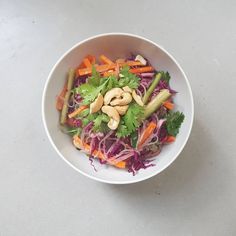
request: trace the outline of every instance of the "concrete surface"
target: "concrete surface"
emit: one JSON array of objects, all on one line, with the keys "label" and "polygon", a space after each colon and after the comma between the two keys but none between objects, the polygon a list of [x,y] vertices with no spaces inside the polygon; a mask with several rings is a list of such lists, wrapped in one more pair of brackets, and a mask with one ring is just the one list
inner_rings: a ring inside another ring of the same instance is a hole
[{"label": "concrete surface", "polygon": [[[236,235],[236,144],[236,112],[235,108],[236,70],[235,64],[236,52],[236,5],[235,1],[134,1],[77,1],[66,1],[0,0],[0,110],[2,127],[0,141],[0,236],[16,236],[89,235],[162,235],[166,236],[213,235]],[[164,172],[145,182],[124,186],[114,186],[94,182],[77,173],[61,160],[48,142],[41,120],[41,95],[48,73],[55,62],[66,50],[79,41],[93,35],[113,31],[135,33],[151,39],[162,45],[177,58],[190,79],[195,99],[195,119],[192,134],[186,147],[177,160]]]}]

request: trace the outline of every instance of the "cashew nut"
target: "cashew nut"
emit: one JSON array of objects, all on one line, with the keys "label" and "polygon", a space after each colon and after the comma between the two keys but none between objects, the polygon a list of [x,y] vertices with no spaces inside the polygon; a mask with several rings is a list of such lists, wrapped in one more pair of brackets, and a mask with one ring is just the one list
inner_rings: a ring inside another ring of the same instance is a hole
[{"label": "cashew nut", "polygon": [[125,92],[127,92],[132,93],[132,89],[130,87],[126,86],[122,88]]},{"label": "cashew nut", "polygon": [[147,63],[147,62],[141,55],[137,55],[135,59],[135,61],[139,61],[144,65],[148,64]]},{"label": "cashew nut", "polygon": [[114,88],[110,90],[105,94],[104,99],[104,104],[107,105],[108,105],[113,98],[119,98],[123,92],[124,91],[120,88]]},{"label": "cashew nut", "polygon": [[110,104],[113,106],[119,105],[121,106],[129,104],[132,100],[132,98],[131,94],[127,92],[123,92],[121,95],[121,98],[117,98],[111,101]]},{"label": "cashew nut", "polygon": [[116,109],[114,107],[108,106],[103,106],[102,108],[102,112],[106,114],[110,117],[110,121],[108,123],[108,127],[112,130],[118,129],[116,128],[118,127],[120,120],[120,116]]},{"label": "cashew nut", "polygon": [[93,103],[90,104],[90,114],[94,113],[100,110],[103,104],[104,99],[103,98],[102,94],[99,93],[98,96]]},{"label": "cashew nut", "polygon": [[132,94],[133,98],[136,102],[138,105],[143,106],[144,106],[144,104],[140,96],[136,94],[135,90],[133,90]]},{"label": "cashew nut", "polygon": [[114,106],[114,107],[118,112],[120,115],[124,115],[128,109],[128,105],[123,105],[125,106]]}]

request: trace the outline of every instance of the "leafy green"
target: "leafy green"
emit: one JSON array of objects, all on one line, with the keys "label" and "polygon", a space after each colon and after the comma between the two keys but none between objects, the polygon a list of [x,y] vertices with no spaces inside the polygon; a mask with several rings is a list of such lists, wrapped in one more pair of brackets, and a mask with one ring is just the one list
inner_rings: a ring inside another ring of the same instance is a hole
[{"label": "leafy green", "polygon": [[125,66],[121,69],[120,74],[120,78],[118,82],[120,88],[121,87],[127,86],[130,87],[132,89],[136,89],[139,85],[140,78],[138,77],[134,74],[129,72],[129,66]]},{"label": "leafy green", "polygon": [[77,116],[83,118],[81,117],[85,117],[88,116],[89,112],[89,111],[88,107],[87,109],[85,109],[78,114]]},{"label": "leafy green", "polygon": [[89,114],[89,115],[82,119],[82,123],[83,127],[87,125],[88,123],[89,125],[89,122],[93,121],[97,118],[98,114],[99,113],[92,113],[94,114]]},{"label": "leafy green", "polygon": [[133,148],[136,148],[138,139],[138,132],[136,131],[132,133],[131,134],[130,136],[131,140],[131,144]]},{"label": "leafy green", "polygon": [[[109,122],[109,118],[106,114],[102,113],[103,114],[99,114],[93,122],[94,122],[94,125],[93,130],[96,131],[100,131],[102,123],[107,123]],[[104,128],[103,126],[102,128]]]},{"label": "leafy green", "polygon": [[106,83],[106,85],[103,89],[101,93],[104,95],[107,91],[111,90],[112,88],[119,87],[118,81],[116,77],[112,75],[108,76],[110,77],[105,78],[105,82],[102,83]]},{"label": "leafy green", "polygon": [[108,91],[112,89],[112,88],[119,87],[129,86],[130,88],[135,89],[138,87],[140,78],[139,78],[135,75],[129,72],[129,68],[127,65],[125,68],[124,66],[120,72],[121,77],[120,77],[119,81],[114,75],[110,75],[109,77],[100,77],[99,73],[96,70],[94,66],[93,68],[91,77],[88,78],[87,83],[81,85],[77,88],[74,89],[73,92],[78,93],[82,96],[83,99],[82,104],[87,105],[91,103],[95,100],[99,93],[103,95]]},{"label": "leafy green", "polygon": [[83,97],[83,99],[82,103],[85,105],[87,105],[94,101],[95,99],[98,95],[105,87],[108,81],[107,81],[100,85],[101,86],[96,87],[88,83],[84,84],[81,85],[78,89],[79,94]]},{"label": "leafy green", "polygon": [[130,133],[127,128],[124,124],[120,123],[116,132],[116,136],[119,138],[128,136],[129,134],[130,136]]},{"label": "leafy green", "polygon": [[173,135],[171,136],[175,136],[179,133],[179,129],[181,125],[184,120],[185,117],[183,113],[181,113],[178,111],[176,112],[170,112],[166,117],[166,125],[168,134]]},{"label": "leafy green", "polygon": [[168,85],[171,78],[170,74],[169,73],[169,72],[160,71],[161,75],[161,80],[166,82]]},{"label": "leafy green", "polygon": [[131,103],[126,113],[121,119],[120,125],[118,126],[117,133],[116,132],[117,137],[125,137],[129,135],[137,129],[140,125],[140,123],[142,119],[144,111],[142,107],[135,103]]},{"label": "leafy green", "polygon": [[81,128],[71,127],[67,127],[65,131],[63,131],[71,136],[78,135],[80,135],[80,134],[82,130]]}]

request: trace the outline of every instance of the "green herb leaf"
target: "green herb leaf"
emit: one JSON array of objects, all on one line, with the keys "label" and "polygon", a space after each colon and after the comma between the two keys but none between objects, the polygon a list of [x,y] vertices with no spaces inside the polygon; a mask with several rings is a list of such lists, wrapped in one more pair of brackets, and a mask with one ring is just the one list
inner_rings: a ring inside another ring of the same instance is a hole
[{"label": "green herb leaf", "polygon": [[130,136],[131,140],[131,144],[133,148],[136,148],[138,139],[138,132],[136,131],[132,133],[131,134]]},{"label": "green herb leaf", "polygon": [[89,114],[89,115],[82,119],[82,123],[83,127],[87,125],[88,123],[89,125],[89,122],[93,121],[97,118],[98,114],[96,113],[92,113],[94,114]]},{"label": "green herb leaf", "polygon": [[121,119],[120,125],[118,126],[117,133],[116,132],[117,137],[125,137],[129,135],[135,131],[140,125],[144,111],[142,107],[135,103],[131,103],[126,113]]},{"label": "green herb leaf", "polygon": [[107,123],[109,122],[109,118],[106,114],[102,113],[103,114],[99,114],[93,122],[94,122],[94,125],[93,130],[96,131],[100,131],[102,123]]},{"label": "green herb leaf", "polygon": [[99,86],[100,84],[101,78],[99,72],[97,72],[95,67],[93,64],[92,69],[92,73],[91,77],[88,78],[88,82],[89,84],[94,86],[95,87]]},{"label": "green herb leaf", "polygon": [[83,99],[82,103],[85,105],[87,105],[93,102],[101,91],[104,89],[108,81],[105,81],[104,83],[97,87],[94,86],[88,83],[84,84],[81,85],[78,89],[79,94],[83,97]]},{"label": "green herb leaf", "polygon": [[168,85],[171,78],[170,74],[169,73],[169,72],[160,71],[161,75],[161,80],[166,82]]},{"label": "green herb leaf", "polygon": [[138,77],[134,74],[129,72],[129,66],[125,66],[121,69],[120,74],[120,78],[118,82],[120,88],[121,87],[127,86],[130,87],[131,89],[135,89],[137,88],[139,84],[140,78]]},{"label": "green herb leaf", "polygon": [[173,136],[176,136],[179,132],[180,127],[182,123],[183,122],[185,117],[183,113],[181,113],[178,111],[176,112],[170,112],[166,117],[166,125],[168,133],[169,134]]},{"label": "green herb leaf", "polygon": [[124,124],[120,123],[116,132],[116,136],[119,138],[128,136],[130,133],[127,128]]},{"label": "green herb leaf", "polygon": [[68,130],[63,131],[66,133],[70,135],[70,136],[79,135],[80,135],[80,134],[82,130],[81,128],[71,127],[67,127],[66,129]]}]

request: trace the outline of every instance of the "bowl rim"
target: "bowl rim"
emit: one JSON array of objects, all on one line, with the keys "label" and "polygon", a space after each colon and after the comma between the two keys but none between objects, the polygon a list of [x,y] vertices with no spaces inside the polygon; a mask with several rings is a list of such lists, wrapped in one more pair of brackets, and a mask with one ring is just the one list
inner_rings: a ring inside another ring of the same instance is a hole
[{"label": "bowl rim", "polygon": [[[155,176],[160,173],[173,163],[183,150],[189,138],[192,129],[194,117],[194,105],[193,96],[190,84],[188,79],[185,73],[180,65],[177,61],[168,51],[158,44],[149,39],[145,38],[145,37],[129,33],[114,32],[108,33],[98,34],[87,38],[77,43],[69,49],[60,57],[52,68],[48,76],[44,86],[42,97],[42,101],[41,108],[43,124],[45,130],[48,138],[50,142],[54,149],[57,153],[68,165],[81,174],[91,179],[95,180],[99,182],[111,184],[128,184],[140,182],[148,179]],[[98,177],[92,176],[84,172],[75,166],[66,159],[58,149],[54,143],[50,135],[46,121],[45,106],[47,89],[53,73],[56,68],[61,61],[72,51],[84,43],[91,40],[99,38],[106,36],[126,36],[140,39],[149,43],[157,47],[164,52],[167,56],[171,58],[180,70],[183,75],[187,85],[188,90],[190,95],[191,103],[191,109],[192,111],[190,123],[190,127],[183,142],[181,146],[174,156],[173,159],[161,168],[156,171],[151,172],[150,174],[140,179],[116,181],[105,180]]]}]

